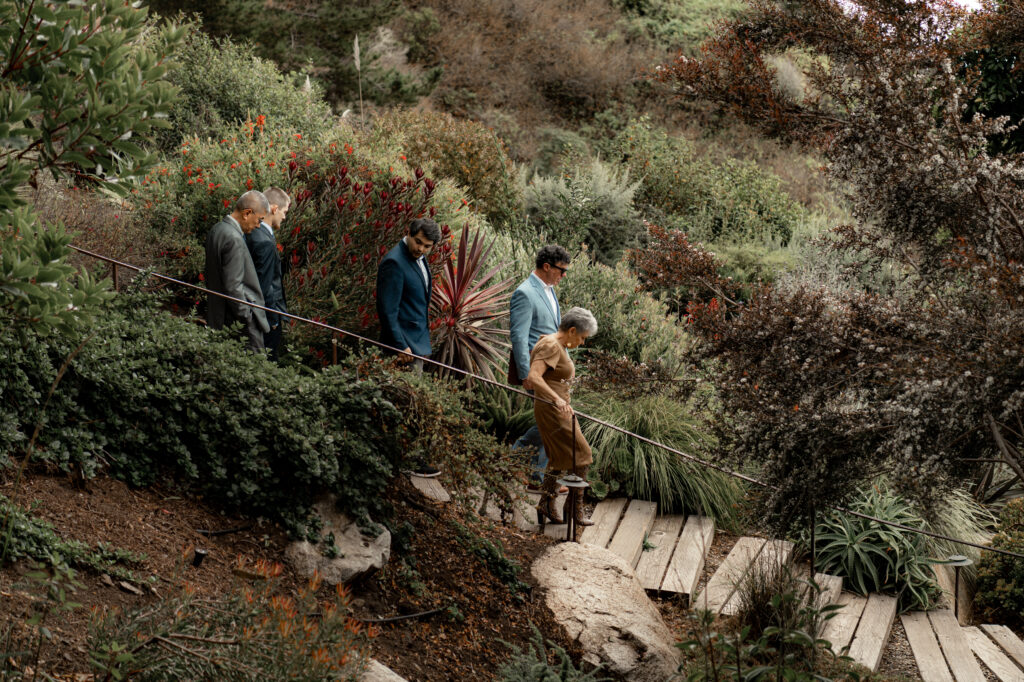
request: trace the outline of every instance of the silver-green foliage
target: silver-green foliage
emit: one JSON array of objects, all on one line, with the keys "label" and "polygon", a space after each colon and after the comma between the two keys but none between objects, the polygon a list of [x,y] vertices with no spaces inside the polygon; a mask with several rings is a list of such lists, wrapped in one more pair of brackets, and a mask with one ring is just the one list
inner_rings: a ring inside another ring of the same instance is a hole
[{"label": "silver-green foliage", "polygon": [[582,242],[586,243],[595,259],[608,265],[616,263],[624,249],[634,245],[644,230],[642,219],[632,205],[640,183],[631,181],[627,170],[615,168],[598,160],[593,160],[570,169],[563,175],[546,177],[538,176],[525,186],[525,202],[527,215],[541,233],[547,235],[548,241],[561,243],[572,251]]},{"label": "silver-green foliage", "polygon": [[[735,526],[737,506],[744,493],[737,480],[657,446],[641,441],[616,430],[586,419],[580,419],[581,427],[594,453],[594,463],[591,470],[597,478],[615,485],[629,496],[658,502],[662,513],[683,509],[712,516],[722,526]],[[668,395],[649,395],[622,401],[605,393],[580,393],[573,398],[579,410],[651,440],[664,444],[688,454],[699,455],[707,450],[708,440],[685,404]]]},{"label": "silver-green foliage", "polygon": [[[843,576],[850,589],[865,595],[872,592],[892,593],[898,597],[901,611],[913,608],[926,609],[932,605],[937,593],[937,586],[933,578],[932,565],[936,561],[928,557],[928,544],[922,535],[835,510],[819,520],[816,527],[816,562],[819,570]],[[857,497],[848,505],[849,510],[913,528],[924,528],[924,521],[908,502],[884,483],[859,489]]]},{"label": "silver-green foliage", "polygon": [[[512,651],[512,656],[498,669],[496,679],[502,682],[601,682],[610,678],[598,677],[599,669],[588,672],[576,667],[572,660],[565,650],[551,641],[547,643],[551,648],[551,655],[538,629],[534,625],[532,638],[528,647],[524,649],[505,643]],[[552,656],[558,661],[553,664],[548,661]]]},{"label": "silver-green foliage", "polygon": [[182,30],[172,25],[157,29],[136,5],[115,0],[88,0],[65,3],[7,0],[0,3],[0,253],[0,309],[32,328],[71,330],[86,308],[103,300],[105,284],[94,282],[84,273],[73,283],[73,270],[64,263],[70,238],[61,225],[42,227],[36,214],[26,207],[20,193],[35,174],[44,171],[115,192],[126,192],[125,182],[144,173],[154,160],[140,145],[160,125],[175,97],[175,89],[163,80],[165,61],[182,36]]}]

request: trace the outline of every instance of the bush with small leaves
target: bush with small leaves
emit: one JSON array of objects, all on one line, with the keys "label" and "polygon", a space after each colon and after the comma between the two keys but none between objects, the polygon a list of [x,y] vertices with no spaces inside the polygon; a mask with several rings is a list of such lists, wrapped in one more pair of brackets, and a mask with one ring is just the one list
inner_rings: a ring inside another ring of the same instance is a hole
[{"label": "bush with small leaves", "polygon": [[[977,590],[975,596],[975,605],[979,613],[998,622],[1019,626],[1024,623],[1024,560],[992,552],[982,551],[981,560],[977,569]],[[1008,502],[1002,511],[996,533],[991,541],[991,547],[1024,554],[1024,499],[1018,498]]]}]

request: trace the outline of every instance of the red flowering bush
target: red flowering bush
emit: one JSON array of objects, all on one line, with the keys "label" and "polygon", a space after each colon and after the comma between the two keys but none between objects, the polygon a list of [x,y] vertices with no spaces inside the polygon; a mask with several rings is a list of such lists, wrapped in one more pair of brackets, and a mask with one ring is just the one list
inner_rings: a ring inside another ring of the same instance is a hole
[{"label": "red flowering bush", "polygon": [[[279,236],[289,270],[285,284],[290,300],[298,302],[298,312],[339,327],[376,337],[379,330],[375,302],[376,271],[381,258],[400,240],[413,220],[423,217],[438,218],[438,208],[431,205],[437,185],[418,168],[411,177],[377,171],[364,165],[349,167],[347,155],[327,170],[308,168],[293,160],[289,165],[296,186],[309,187],[294,192],[294,204],[287,223]],[[426,259],[435,275],[451,251],[451,229],[443,222],[441,241]],[[314,330],[296,329],[297,333],[323,336]]]}]

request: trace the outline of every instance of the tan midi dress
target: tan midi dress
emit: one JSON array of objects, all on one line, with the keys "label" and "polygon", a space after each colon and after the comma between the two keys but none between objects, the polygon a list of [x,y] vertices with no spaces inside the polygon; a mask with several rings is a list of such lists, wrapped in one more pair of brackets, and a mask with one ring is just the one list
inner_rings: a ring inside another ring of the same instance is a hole
[{"label": "tan midi dress", "polygon": [[[534,405],[535,418],[545,450],[549,459],[548,469],[566,471],[573,469],[573,456],[572,417],[563,415],[551,404],[535,400]],[[569,390],[575,374],[574,364],[554,334],[540,337],[531,353],[530,360],[531,367],[539,359],[547,365],[543,375],[544,382],[560,397],[569,403]],[[574,436],[575,440],[575,460],[577,468],[588,466],[593,462],[592,451],[581,431],[577,420]]]}]

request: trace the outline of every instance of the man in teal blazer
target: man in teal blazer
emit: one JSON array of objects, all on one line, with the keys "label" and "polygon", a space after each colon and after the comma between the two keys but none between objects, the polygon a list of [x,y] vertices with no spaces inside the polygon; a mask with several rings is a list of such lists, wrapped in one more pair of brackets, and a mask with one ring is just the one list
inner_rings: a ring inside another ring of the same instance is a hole
[{"label": "man in teal blazer", "polygon": [[[243,236],[253,231],[266,218],[270,204],[261,192],[253,190],[243,194],[237,201],[233,212],[226,216],[211,229],[206,238],[205,282],[209,290],[263,306],[264,300],[256,271]],[[252,352],[262,352],[264,348],[264,334],[270,330],[264,311],[244,304],[210,295],[207,306],[207,322],[209,327],[216,329],[241,321]]]},{"label": "man in teal blazer", "polygon": [[[510,324],[511,356],[509,364],[509,383],[520,385],[530,391],[533,387],[526,378],[529,372],[530,354],[540,336],[556,333],[560,319],[560,307],[554,289],[568,270],[571,257],[565,249],[556,245],[548,245],[538,251],[535,261],[535,269],[513,293],[510,304]],[[537,426],[535,424],[513,444],[513,451],[533,446],[537,453],[531,462],[534,468],[532,478],[535,484],[540,482],[547,465],[547,457],[542,444]]]}]

